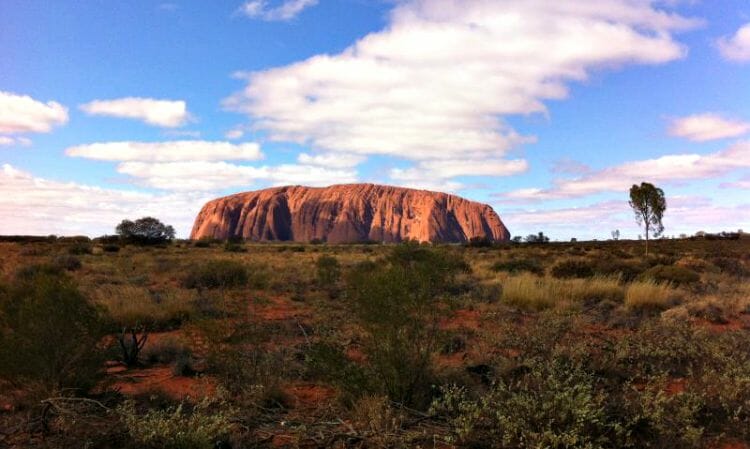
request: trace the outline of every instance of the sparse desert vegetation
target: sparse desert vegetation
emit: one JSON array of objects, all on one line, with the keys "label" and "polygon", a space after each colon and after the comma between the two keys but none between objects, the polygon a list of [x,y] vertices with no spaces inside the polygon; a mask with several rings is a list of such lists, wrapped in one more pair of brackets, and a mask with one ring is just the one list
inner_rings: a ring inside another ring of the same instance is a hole
[{"label": "sparse desert vegetation", "polygon": [[248,447],[599,448],[740,448],[750,440],[750,358],[745,345],[750,333],[750,240],[651,240],[648,257],[639,241],[444,245],[298,245],[210,241],[176,241],[169,245],[51,239],[0,242],[3,263],[0,293],[0,443],[9,447],[242,448]]}]

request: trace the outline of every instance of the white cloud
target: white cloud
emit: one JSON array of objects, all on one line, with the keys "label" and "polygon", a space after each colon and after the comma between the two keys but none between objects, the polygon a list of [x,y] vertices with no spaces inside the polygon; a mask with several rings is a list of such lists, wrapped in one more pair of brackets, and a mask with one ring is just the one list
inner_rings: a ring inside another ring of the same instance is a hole
[{"label": "white cloud", "polygon": [[354,167],[365,161],[365,158],[361,156],[348,154],[336,154],[332,153],[326,154],[311,155],[306,153],[300,153],[297,159],[300,164],[320,166],[335,168],[345,168]]},{"label": "white cloud", "polygon": [[36,100],[28,96],[15,94],[10,92],[0,91],[0,133],[46,133],[51,131],[53,127],[68,123],[68,109],[56,102],[52,101],[45,103]]},{"label": "white cloud", "polygon": [[719,50],[723,57],[729,60],[739,62],[746,62],[750,61],[750,23],[743,25],[732,37],[725,37],[718,40],[717,43]]},{"label": "white cloud", "polygon": [[653,159],[629,162],[616,166],[590,173],[575,179],[561,179],[554,181],[554,187],[547,189],[534,188],[522,189],[497,195],[499,198],[528,201],[561,199],[580,197],[605,192],[626,192],[632,184],[644,181],[655,182],[669,182],[694,179],[707,179],[720,177],[736,170],[750,168],[750,142],[741,142],[730,147],[726,150],[705,155],[691,154],[668,155]]},{"label": "white cloud", "polygon": [[258,160],[264,157],[257,143],[234,144],[229,142],[211,141],[189,141],[149,142],[116,142],[96,143],[76,146],[66,149],[65,155],[105,161],[134,161],[157,162],[193,161],[246,160]]},{"label": "white cloud", "polygon": [[118,165],[117,171],[135,178],[142,184],[150,187],[167,190],[204,191],[249,186],[258,181],[267,181],[274,185],[300,184],[314,186],[325,186],[333,184],[352,183],[357,181],[356,171],[339,169],[333,170],[321,167],[291,164],[257,167],[220,162],[191,161],[185,162],[152,163],[136,162],[125,162]]},{"label": "white cloud", "polygon": [[671,136],[680,137],[697,142],[704,142],[714,140],[740,136],[750,132],[750,122],[746,122],[734,119],[727,118],[715,113],[703,113],[675,119],[671,122],[668,132]]},{"label": "white cloud", "polygon": [[421,161],[415,166],[408,168],[394,168],[390,170],[390,178],[397,182],[410,187],[421,188],[429,190],[440,190],[456,192],[465,188],[463,184],[451,179],[460,176],[509,176],[519,174],[529,170],[527,161],[519,159],[514,160],[498,159],[468,160],[431,160]]},{"label": "white cloud", "polygon": [[234,129],[227,131],[224,135],[226,139],[232,140],[236,140],[242,138],[244,135],[244,131],[241,129]]},{"label": "white cloud", "polygon": [[51,234],[66,235],[91,235],[113,234],[115,226],[123,219],[132,219],[150,215],[176,227],[179,236],[187,238],[194,219],[201,206],[211,198],[203,193],[187,193],[154,194],[124,190],[117,190],[43,179],[5,164],[0,167],[0,214],[3,218],[0,222],[0,234],[47,235]]},{"label": "white cloud", "polygon": [[128,97],[111,100],[96,100],[80,106],[81,110],[90,115],[106,116],[139,120],[151,125],[162,127],[171,128],[183,126],[190,118],[185,101],[163,100],[148,98]]},{"label": "white cloud", "polygon": [[29,139],[24,137],[2,136],[0,134],[0,146],[30,146],[33,142]]},{"label": "white cloud", "polygon": [[[340,54],[318,56],[283,67],[247,74],[245,89],[224,101],[227,108],[250,115],[255,130],[266,131],[271,140],[306,144],[327,152],[366,155],[385,155],[417,161],[472,161],[476,166],[498,164],[512,147],[535,141],[533,137],[520,135],[505,122],[504,116],[547,112],[543,101],[567,97],[569,82],[586,80],[590,70],[629,64],[661,64],[684,57],[687,50],[672,38],[674,33],[694,26],[698,23],[656,7],[662,2],[643,0],[605,0],[586,2],[547,0],[411,0],[398,2],[385,29],[362,38]],[[486,170],[496,176],[507,173],[495,165]],[[453,170],[441,166],[432,170],[447,175]],[[396,171],[396,176],[406,179],[407,174]],[[476,174],[458,168],[462,175]],[[416,170],[430,169],[420,165]]]},{"label": "white cloud", "polygon": [[285,0],[279,5],[275,7],[270,7],[267,0],[253,0],[245,2],[240,8],[239,12],[244,15],[251,18],[259,18],[268,21],[287,21],[292,19],[299,15],[302,11],[317,4],[319,0]]}]

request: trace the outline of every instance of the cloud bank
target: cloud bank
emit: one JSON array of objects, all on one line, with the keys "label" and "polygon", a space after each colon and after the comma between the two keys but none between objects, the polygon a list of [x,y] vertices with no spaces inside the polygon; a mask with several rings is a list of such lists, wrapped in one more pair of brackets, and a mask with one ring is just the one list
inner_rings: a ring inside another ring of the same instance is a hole
[{"label": "cloud bank", "polygon": [[[673,35],[698,23],[655,6],[661,2],[642,0],[602,0],[594,2],[553,2],[546,0],[414,0],[400,2],[392,12],[386,29],[365,36],[340,54],[315,56],[299,63],[246,75],[246,88],[225,100],[226,108],[248,114],[255,129],[266,132],[271,140],[305,144],[325,152],[390,156],[417,162],[471,160],[448,173],[452,177],[477,175],[475,167],[490,160],[493,175],[516,174],[519,170],[498,169],[498,162],[514,147],[535,141],[532,136],[523,136],[509,126],[503,117],[547,112],[543,102],[568,96],[568,83],[585,81],[591,70],[633,64],[661,64],[684,57],[687,49],[676,41]],[[405,173],[397,171],[393,174],[403,179]]]}]

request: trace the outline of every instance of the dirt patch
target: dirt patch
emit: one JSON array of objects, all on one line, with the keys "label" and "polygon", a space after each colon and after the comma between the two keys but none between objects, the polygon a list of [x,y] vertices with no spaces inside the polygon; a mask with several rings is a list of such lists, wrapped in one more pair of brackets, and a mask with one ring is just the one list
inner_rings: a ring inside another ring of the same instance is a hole
[{"label": "dirt patch", "polygon": [[696,321],[695,324],[700,327],[706,328],[712,332],[719,333],[730,332],[750,329],[750,320],[743,316],[744,317],[729,320],[725,323],[717,323],[702,319]]},{"label": "dirt patch", "polygon": [[127,396],[136,396],[156,392],[160,392],[175,400],[192,399],[197,399],[213,395],[216,389],[215,381],[209,377],[186,377],[174,375],[171,367],[157,367],[140,369],[122,370],[112,366],[108,371],[112,370],[111,375],[113,379],[112,387]]},{"label": "dirt patch", "polygon": [[481,326],[481,313],[476,310],[470,310],[462,309],[454,312],[452,317],[441,320],[440,327],[443,330],[457,330],[461,329],[478,330]]},{"label": "dirt patch", "polygon": [[276,297],[267,302],[261,303],[256,301],[250,302],[250,311],[257,317],[267,321],[279,321],[294,320],[309,317],[311,313],[307,308],[288,299]]},{"label": "dirt patch", "polygon": [[283,387],[283,392],[287,395],[290,400],[290,405],[295,409],[313,409],[319,407],[325,402],[329,401],[335,397],[336,391],[332,388],[309,383],[301,383],[297,384],[293,384]]}]

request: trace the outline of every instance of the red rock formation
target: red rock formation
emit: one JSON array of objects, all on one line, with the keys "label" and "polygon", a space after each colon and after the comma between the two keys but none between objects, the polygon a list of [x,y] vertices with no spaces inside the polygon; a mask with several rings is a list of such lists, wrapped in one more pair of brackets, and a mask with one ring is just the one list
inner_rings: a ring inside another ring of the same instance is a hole
[{"label": "red rock formation", "polygon": [[366,241],[398,242],[409,239],[434,242],[464,242],[475,237],[482,237],[494,241],[507,241],[510,237],[508,230],[490,206],[443,193],[369,184],[353,184],[318,188],[296,186],[280,187],[232,195],[211,201],[204,206],[196,219],[190,239],[240,237],[253,241],[288,241],[307,242],[318,239],[332,243],[344,243]]}]

